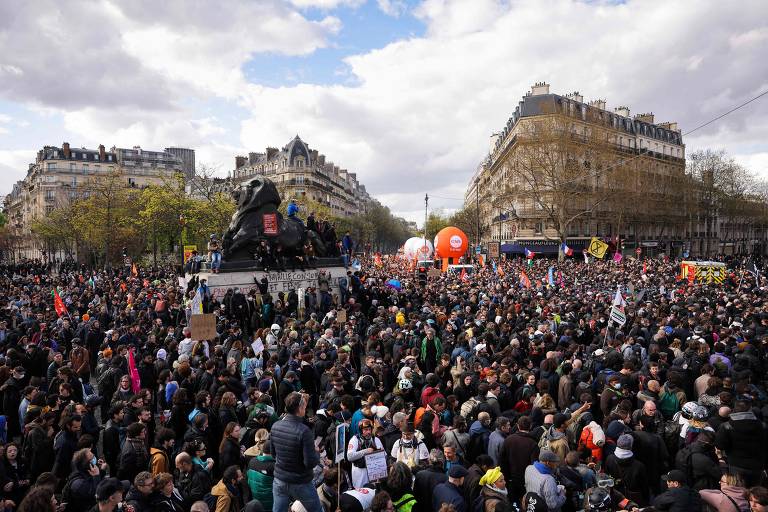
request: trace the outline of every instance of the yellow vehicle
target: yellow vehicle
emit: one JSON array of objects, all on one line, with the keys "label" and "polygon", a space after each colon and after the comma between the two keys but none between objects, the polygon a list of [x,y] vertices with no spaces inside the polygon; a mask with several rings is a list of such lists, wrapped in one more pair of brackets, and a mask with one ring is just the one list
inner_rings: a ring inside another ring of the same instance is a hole
[{"label": "yellow vehicle", "polygon": [[709,284],[722,284],[727,276],[727,269],[725,263],[709,261],[683,261],[681,264],[680,274],[679,279],[686,280],[690,283]]}]

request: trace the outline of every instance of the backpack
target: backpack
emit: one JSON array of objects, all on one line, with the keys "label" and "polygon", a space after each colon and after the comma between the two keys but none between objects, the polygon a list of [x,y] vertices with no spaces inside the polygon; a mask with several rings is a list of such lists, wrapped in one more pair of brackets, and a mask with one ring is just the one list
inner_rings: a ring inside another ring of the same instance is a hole
[{"label": "backpack", "polygon": [[68,478],[62,491],[62,499],[67,503],[73,503],[72,489],[71,488],[74,481],[80,479],[85,478],[78,472],[71,474]]},{"label": "backpack", "polygon": [[476,409],[480,402],[476,397],[471,397],[465,402],[461,406],[460,411],[460,415],[466,419],[468,425],[476,419]]},{"label": "backpack", "polygon": [[207,505],[209,510],[211,511],[215,511],[217,506],[218,498],[218,496],[213,495],[209,492],[204,495],[203,500],[206,504]]},{"label": "backpack", "polygon": [[659,401],[659,407],[658,407],[664,418],[668,420],[672,418],[677,411],[680,410],[680,405],[679,400],[676,394],[669,391],[665,385],[665,387],[660,396]]},{"label": "backpack", "polygon": [[548,430],[544,430],[539,440],[538,445],[541,451],[542,450],[549,450],[550,442],[548,436],[549,431]]}]

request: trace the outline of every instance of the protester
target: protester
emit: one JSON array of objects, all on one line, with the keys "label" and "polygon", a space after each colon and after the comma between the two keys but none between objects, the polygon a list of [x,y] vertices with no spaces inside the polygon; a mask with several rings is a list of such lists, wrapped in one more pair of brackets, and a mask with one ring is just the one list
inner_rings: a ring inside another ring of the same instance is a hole
[{"label": "protester", "polygon": [[[602,499],[595,482],[614,477],[613,501],[696,509],[698,496],[724,511],[743,485],[753,509],[765,506],[760,484],[768,450],[764,420],[768,326],[763,281],[740,267],[763,264],[743,257],[727,257],[730,272],[721,283],[700,284],[679,280],[676,261],[648,257],[618,262],[502,258],[462,276],[444,272],[419,284],[409,262],[394,256],[359,256],[351,243],[344,290],[335,290],[320,264],[317,286],[270,295],[270,283],[259,280],[253,289],[218,290],[200,275],[184,284],[171,269],[128,268],[92,269],[68,261],[54,267],[35,260],[0,266],[0,387],[6,438],[0,450],[1,499],[17,504],[40,499],[34,481],[60,493],[68,511],[113,510],[124,501],[135,508],[177,512],[222,506],[283,512],[303,506],[309,512],[362,509],[372,506],[415,512],[452,507],[458,511],[497,510],[526,504],[569,510],[581,492]],[[198,293],[215,321],[215,335],[199,340],[190,327],[191,307]],[[380,450],[387,477],[369,482],[366,455]],[[621,304],[627,323],[608,322],[614,301]],[[134,483],[130,489],[120,485],[96,491],[114,475]]]}]

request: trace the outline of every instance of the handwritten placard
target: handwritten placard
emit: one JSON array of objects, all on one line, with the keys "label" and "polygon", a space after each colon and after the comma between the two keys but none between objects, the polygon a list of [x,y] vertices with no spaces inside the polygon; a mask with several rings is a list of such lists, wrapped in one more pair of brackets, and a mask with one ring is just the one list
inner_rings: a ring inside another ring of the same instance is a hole
[{"label": "handwritten placard", "polygon": [[369,481],[373,481],[386,479],[388,475],[386,453],[384,450],[378,450],[364,456]]}]

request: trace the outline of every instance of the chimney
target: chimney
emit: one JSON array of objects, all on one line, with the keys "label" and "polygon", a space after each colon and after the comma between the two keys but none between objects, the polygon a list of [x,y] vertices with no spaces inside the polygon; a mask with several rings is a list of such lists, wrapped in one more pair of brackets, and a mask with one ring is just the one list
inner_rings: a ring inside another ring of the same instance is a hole
[{"label": "chimney", "polygon": [[496,132],[498,133],[494,133],[490,136],[489,145],[489,153],[493,153],[496,147],[496,145],[500,139],[500,133]]},{"label": "chimney", "polygon": [[63,142],[62,147],[62,151],[64,155],[64,158],[68,159],[71,158],[71,154],[70,145],[68,142]]},{"label": "chimney", "polygon": [[249,165],[253,165],[256,163],[257,157],[257,153],[255,152],[249,152],[248,155],[248,161]]},{"label": "chimney", "polygon": [[318,150],[311,150],[310,153],[310,162],[307,163],[309,164],[314,164],[317,162],[318,158]]},{"label": "chimney", "polygon": [[566,95],[566,98],[579,102],[583,103],[583,95],[582,95],[577,91],[573,91],[575,92]]},{"label": "chimney", "polygon": [[273,158],[278,152],[278,150],[277,148],[269,147],[266,149],[267,159],[268,160],[269,160]]},{"label": "chimney", "polygon": [[317,158],[317,163],[322,166],[326,165],[325,164],[325,155],[320,154]]},{"label": "chimney", "polygon": [[634,119],[637,120],[647,123],[652,124],[654,124],[654,117],[653,113],[643,113],[635,116]]},{"label": "chimney", "polygon": [[236,156],[235,159],[235,169],[240,169],[240,168],[245,166],[248,160],[246,157],[242,156]]},{"label": "chimney", "polygon": [[549,85],[545,82],[537,82],[531,89],[531,95],[533,96],[544,95],[549,94]]},{"label": "chimney", "polygon": [[98,150],[99,148],[99,159],[100,161],[104,161],[106,160],[106,156],[105,147],[102,143],[102,145],[99,145]]},{"label": "chimney", "polygon": [[593,100],[589,102],[589,105],[597,109],[602,110],[606,110],[606,100],[599,99],[597,100]]},{"label": "chimney", "polygon": [[614,110],[617,115],[625,117],[629,117],[630,115],[630,111],[629,107],[624,106],[620,106],[614,109]]},{"label": "chimney", "polygon": [[680,130],[677,122],[663,122],[665,123],[661,123],[657,126],[676,132],[680,132]]}]

